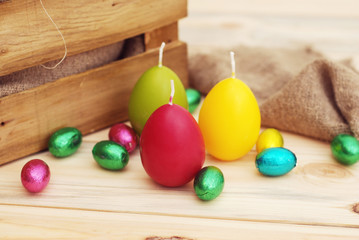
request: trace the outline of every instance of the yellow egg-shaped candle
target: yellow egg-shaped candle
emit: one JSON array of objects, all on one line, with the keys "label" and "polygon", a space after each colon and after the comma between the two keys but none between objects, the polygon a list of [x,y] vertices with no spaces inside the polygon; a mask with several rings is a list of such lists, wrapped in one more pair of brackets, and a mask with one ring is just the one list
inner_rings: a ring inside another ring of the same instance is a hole
[{"label": "yellow egg-shaped candle", "polygon": [[205,99],[199,114],[199,125],[203,135],[208,153],[221,160],[225,160],[229,161],[238,159],[248,153],[256,143],[260,128],[260,111],[255,96],[247,85],[235,77],[234,70],[234,57],[231,51],[232,61],[232,77],[221,81],[212,88]]},{"label": "yellow egg-shaped candle", "polygon": [[259,135],[256,145],[257,154],[268,148],[281,147],[283,147],[284,144],[282,135],[281,134],[279,131],[273,128],[269,128],[265,130]]}]

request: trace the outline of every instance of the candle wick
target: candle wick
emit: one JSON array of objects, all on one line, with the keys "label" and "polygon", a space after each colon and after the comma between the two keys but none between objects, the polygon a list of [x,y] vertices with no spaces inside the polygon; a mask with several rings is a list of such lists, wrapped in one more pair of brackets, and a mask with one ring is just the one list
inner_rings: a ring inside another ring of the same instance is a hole
[{"label": "candle wick", "polygon": [[169,102],[170,105],[173,105],[173,98],[175,93],[174,80],[171,79],[171,92]]},{"label": "candle wick", "polygon": [[162,67],[163,52],[165,46],[165,42],[162,42],[161,47],[160,45],[159,56],[159,62],[158,66],[161,67]]},{"label": "candle wick", "polygon": [[232,72],[232,78],[235,78],[235,64],[234,53],[232,50],[230,53],[231,60]]}]

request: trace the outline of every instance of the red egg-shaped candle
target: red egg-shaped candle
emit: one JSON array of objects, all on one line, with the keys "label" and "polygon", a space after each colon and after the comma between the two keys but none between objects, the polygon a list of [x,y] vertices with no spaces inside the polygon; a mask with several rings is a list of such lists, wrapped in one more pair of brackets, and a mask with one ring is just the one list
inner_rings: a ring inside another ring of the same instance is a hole
[{"label": "red egg-shaped candle", "polygon": [[143,166],[148,175],[156,182],[162,185],[170,187],[176,187],[181,186],[191,181],[202,168],[205,158],[205,150],[204,141],[199,127],[196,121],[190,113],[184,108],[178,105],[172,103],[172,98],[174,93],[172,84],[172,90],[170,103],[160,107],[151,114],[145,125],[140,138],[140,153]]}]

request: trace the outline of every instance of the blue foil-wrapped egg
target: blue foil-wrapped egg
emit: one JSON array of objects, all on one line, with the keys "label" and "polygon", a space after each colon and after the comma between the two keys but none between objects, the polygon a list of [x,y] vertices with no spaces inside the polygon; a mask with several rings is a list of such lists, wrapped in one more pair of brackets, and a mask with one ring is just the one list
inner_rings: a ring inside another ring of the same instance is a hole
[{"label": "blue foil-wrapped egg", "polygon": [[264,175],[269,176],[280,176],[285,174],[291,171],[296,165],[297,159],[294,153],[287,149],[280,147],[275,148],[269,148],[264,150],[256,156],[256,161],[255,161],[258,171]]}]

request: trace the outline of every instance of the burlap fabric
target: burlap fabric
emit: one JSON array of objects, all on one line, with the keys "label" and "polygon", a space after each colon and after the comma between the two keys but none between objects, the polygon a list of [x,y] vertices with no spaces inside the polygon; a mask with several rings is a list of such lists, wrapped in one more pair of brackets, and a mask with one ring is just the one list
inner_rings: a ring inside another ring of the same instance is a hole
[{"label": "burlap fabric", "polygon": [[[143,36],[137,36],[117,43],[68,57],[59,65],[54,69],[46,69],[39,65],[9,74],[5,76],[0,76],[0,98],[12,94],[16,93],[39,86],[48,82],[51,82],[61,78],[79,73],[102,66],[122,58],[133,56],[144,51]],[[46,66],[53,66],[60,61],[58,60],[43,64]]]},{"label": "burlap fabric", "polygon": [[[340,133],[348,133],[359,137],[359,75],[348,64],[332,62],[323,58],[323,56],[309,48],[305,48],[293,50],[279,49],[255,48],[240,46],[233,49],[236,53],[237,77],[246,83],[251,88],[257,99],[260,106],[262,121],[262,125],[296,133],[322,140],[330,141],[335,136]],[[205,94],[220,80],[230,77],[231,72],[228,48],[209,51],[193,50],[190,58],[189,71],[191,86]]]},{"label": "burlap fabric", "polygon": [[[121,42],[73,56],[67,57],[63,62],[54,69],[46,69],[40,65],[12,73],[8,75],[0,77],[0,97],[23,91],[61,78],[79,73],[110,63],[119,58],[123,47],[124,42]],[[56,60],[43,64],[46,66],[53,66],[60,60]]]}]

